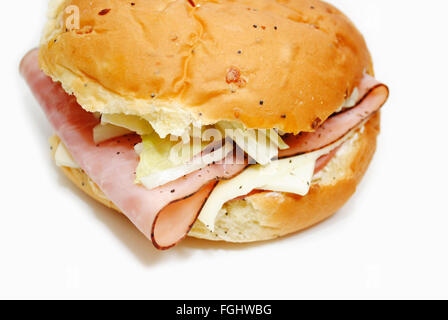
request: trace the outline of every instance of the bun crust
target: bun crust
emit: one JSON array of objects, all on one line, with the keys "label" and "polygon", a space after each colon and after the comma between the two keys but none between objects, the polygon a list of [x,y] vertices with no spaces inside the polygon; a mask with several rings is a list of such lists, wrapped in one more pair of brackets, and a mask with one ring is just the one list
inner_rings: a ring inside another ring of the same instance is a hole
[{"label": "bun crust", "polygon": [[[56,81],[60,81],[67,92],[74,94],[85,110],[106,113],[125,113],[145,116],[168,131],[192,123],[211,124],[221,120],[239,120],[248,128],[276,128],[293,133],[314,130],[312,125],[318,117],[322,122],[338,109],[362,78],[364,72],[372,73],[370,54],[362,36],[346,16],[329,4],[316,0],[292,0],[286,1],[264,0],[195,0],[196,8],[185,0],[137,0],[128,2],[120,0],[52,0],[49,20],[41,43],[40,62],[42,69]],[[63,24],[71,16],[64,11],[70,4],[80,8],[80,29],[69,29]]]},{"label": "bun crust", "polygon": [[[376,149],[376,142],[380,129],[380,114],[378,113],[370,119],[360,131],[351,139],[344,144],[333,159],[329,163],[316,177],[309,194],[303,197],[295,195],[282,193],[265,192],[249,196],[241,200],[234,200],[227,203],[221,211],[217,219],[215,233],[212,233],[198,220],[188,236],[209,240],[233,242],[253,242],[273,239],[306,229],[328,218],[343,206],[353,194],[368,167]],[[101,191],[82,170],[62,167],[64,174],[78,187],[94,199],[113,209],[120,211],[105,196]],[[60,141],[58,137],[54,136],[50,139],[53,155]]]}]

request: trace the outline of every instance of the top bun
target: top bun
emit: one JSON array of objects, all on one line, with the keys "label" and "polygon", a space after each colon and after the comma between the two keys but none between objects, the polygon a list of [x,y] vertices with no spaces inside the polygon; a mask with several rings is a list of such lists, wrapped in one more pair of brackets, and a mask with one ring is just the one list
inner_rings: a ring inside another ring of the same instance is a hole
[{"label": "top bun", "polygon": [[[370,54],[362,36],[346,16],[329,4],[316,0],[193,0],[55,0],[51,0],[49,20],[42,39],[40,51],[41,68],[56,81],[60,81],[66,91],[76,96],[85,110],[106,113],[123,113],[145,116],[161,134],[175,133],[193,123],[199,125],[212,124],[222,120],[237,120],[247,127],[262,129],[275,128],[292,133],[311,131],[339,108],[357,85],[365,72],[372,73]],[[73,26],[75,9],[71,5],[79,9],[79,29]]]}]

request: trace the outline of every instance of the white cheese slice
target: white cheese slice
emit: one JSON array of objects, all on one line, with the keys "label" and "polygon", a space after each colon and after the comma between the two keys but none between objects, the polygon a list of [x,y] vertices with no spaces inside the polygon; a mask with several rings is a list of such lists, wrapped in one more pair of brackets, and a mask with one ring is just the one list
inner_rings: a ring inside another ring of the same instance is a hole
[{"label": "white cheese slice", "polygon": [[225,203],[231,200],[248,194],[252,191],[257,189],[278,192],[294,193],[302,196],[306,195],[309,191],[314,173],[316,161],[322,156],[327,154],[338,147],[353,135],[354,130],[343,138],[331,145],[317,151],[289,158],[273,161],[267,165],[253,165],[234,178],[229,180],[219,182],[207,200],[199,216],[199,220],[204,223],[209,230],[214,232],[216,218],[219,212]]},{"label": "white cheese slice", "polygon": [[139,143],[135,145],[134,148],[135,152],[139,155],[141,155],[144,150],[144,146],[143,143]]},{"label": "white cheese slice", "polygon": [[155,172],[148,176],[141,178],[140,181],[147,189],[151,190],[158,187],[180,178],[191,173],[206,167],[210,164],[219,162],[224,159],[227,155],[233,151],[233,143],[227,142],[220,148],[203,156],[193,158],[192,160],[187,163],[166,170]]},{"label": "white cheese slice", "polygon": [[62,167],[66,167],[78,169],[81,167],[75,162],[63,143],[60,143],[57,148],[57,149],[55,153],[55,161],[57,166]]},{"label": "white cheese slice", "polygon": [[93,128],[93,138],[95,143],[98,144],[114,138],[126,135],[131,133],[133,132],[125,128],[116,126],[111,124],[100,124]]},{"label": "white cheese slice", "polygon": [[148,121],[144,119],[134,115],[116,114],[102,114],[101,121],[102,124],[110,124],[119,127],[124,128],[130,131],[135,132],[139,135],[146,135],[150,134],[154,131]]}]

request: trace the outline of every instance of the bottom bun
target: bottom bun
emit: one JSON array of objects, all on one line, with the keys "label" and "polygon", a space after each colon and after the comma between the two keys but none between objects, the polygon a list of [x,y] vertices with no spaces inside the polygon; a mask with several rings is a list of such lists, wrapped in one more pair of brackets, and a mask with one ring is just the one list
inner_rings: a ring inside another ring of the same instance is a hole
[{"label": "bottom bun", "polygon": [[[224,205],[217,218],[214,232],[209,231],[202,222],[197,221],[188,236],[197,238],[218,241],[237,242],[241,243],[270,240],[306,229],[328,218],[340,209],[353,194],[367,169],[376,149],[376,142],[380,129],[380,113],[374,116],[349,140],[345,142],[325,168],[315,176],[310,192],[305,196],[274,192],[264,192],[252,195],[242,199],[230,201]],[[87,194],[104,205],[115,210],[120,211],[104,194],[94,182],[80,169],[61,167],[65,175],[77,186]],[[60,142],[58,136],[53,136],[50,141],[54,156],[55,151]]]}]

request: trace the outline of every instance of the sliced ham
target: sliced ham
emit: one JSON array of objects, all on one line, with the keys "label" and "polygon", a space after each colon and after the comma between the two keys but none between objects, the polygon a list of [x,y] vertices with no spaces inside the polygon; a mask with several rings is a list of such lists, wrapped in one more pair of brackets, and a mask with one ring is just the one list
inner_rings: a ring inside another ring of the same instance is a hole
[{"label": "sliced ham", "polygon": [[86,173],[100,188],[104,193],[135,225],[143,234],[153,241],[157,249],[168,249],[176,244],[185,237],[196,220],[203,205],[216,183],[217,179],[233,177],[245,168],[247,164],[233,164],[226,161],[222,164],[214,164],[161,187],[151,190],[135,184],[135,173],[139,160],[133,146],[140,141],[139,135],[131,135],[118,138],[96,145],[93,140],[93,128],[100,122],[95,116],[81,108],[74,97],[67,94],[60,85],[54,82],[39,69],[38,62],[38,50],[34,50],[25,56],[20,67],[21,72],[44,111],[48,119],[74,159]]},{"label": "sliced ham", "polygon": [[316,174],[326,167],[326,166],[336,154],[340,147],[334,149],[329,153],[320,157],[316,162],[315,167],[314,174]]},{"label": "sliced ham", "polygon": [[365,75],[358,88],[361,97],[356,106],[333,116],[328,119],[314,132],[305,132],[298,135],[285,135],[284,140],[291,148],[279,151],[279,157],[284,158],[318,150],[333,143],[343,137],[350,131],[355,128],[375,113],[383,106],[389,96],[389,91],[386,85],[380,83],[370,76]]}]

